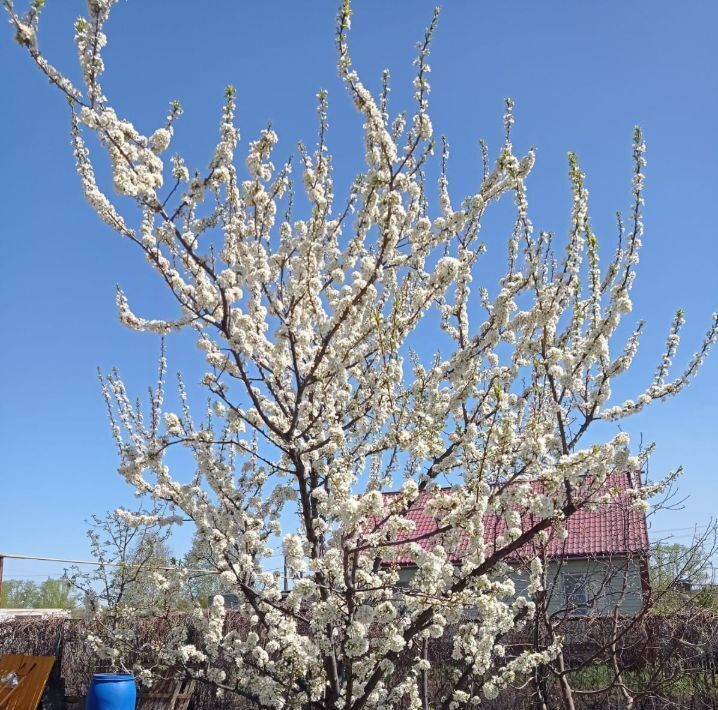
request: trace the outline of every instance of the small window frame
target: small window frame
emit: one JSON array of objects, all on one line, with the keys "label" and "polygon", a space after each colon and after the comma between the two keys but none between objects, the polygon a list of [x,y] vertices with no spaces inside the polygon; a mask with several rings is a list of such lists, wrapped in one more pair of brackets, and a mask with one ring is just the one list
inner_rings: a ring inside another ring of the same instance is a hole
[{"label": "small window frame", "polygon": [[583,574],[567,572],[561,573],[562,594],[563,602],[569,614],[575,616],[585,616],[589,614],[589,592],[587,575]]}]

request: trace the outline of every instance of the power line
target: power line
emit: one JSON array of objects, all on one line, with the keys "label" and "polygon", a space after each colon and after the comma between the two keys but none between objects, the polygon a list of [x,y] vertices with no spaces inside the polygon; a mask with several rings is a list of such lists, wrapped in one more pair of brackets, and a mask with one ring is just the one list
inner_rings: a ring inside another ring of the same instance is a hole
[{"label": "power line", "polygon": [[[179,565],[169,566],[161,566],[163,565],[151,566],[146,564],[142,564],[119,562],[102,562],[95,560],[82,560],[40,556],[27,555],[4,553],[0,553],[0,572],[2,569],[2,559],[9,559],[60,563],[78,565],[88,565],[106,567],[142,568],[148,571],[173,571],[177,570],[205,574],[222,574],[218,571],[205,568],[196,568],[184,567]],[[276,554],[268,556],[262,559],[272,559],[284,557],[280,554]],[[34,576],[44,576],[39,573]]]},{"label": "power line", "polygon": [[683,527],[670,528],[658,530],[654,530],[650,529],[650,533],[664,533],[677,531],[688,530],[695,530],[704,529],[712,526],[709,524],[702,524],[704,525],[699,525]]},{"label": "power line", "polygon": [[[0,596],[2,592],[4,559],[10,559],[19,560],[61,563],[77,565],[88,565],[104,567],[118,567],[143,569],[147,571],[183,571],[205,575],[218,575],[222,573],[218,570],[190,568],[179,566],[149,566],[142,564],[105,562],[59,558],[53,557],[38,556],[4,553],[0,553]],[[25,577],[43,577],[47,575],[36,573],[19,573]],[[278,554],[269,556],[268,559],[271,559],[283,556]],[[266,571],[283,571],[279,568],[273,568]]]},{"label": "power line", "polygon": [[179,566],[149,566],[144,564],[103,562],[95,561],[68,559],[51,557],[24,555],[0,553],[0,560],[5,559],[27,560],[74,564],[80,564],[98,566],[122,567],[127,568],[142,568],[149,571],[162,570],[166,571],[179,570],[202,573],[213,573],[212,570],[204,569],[196,569]]}]

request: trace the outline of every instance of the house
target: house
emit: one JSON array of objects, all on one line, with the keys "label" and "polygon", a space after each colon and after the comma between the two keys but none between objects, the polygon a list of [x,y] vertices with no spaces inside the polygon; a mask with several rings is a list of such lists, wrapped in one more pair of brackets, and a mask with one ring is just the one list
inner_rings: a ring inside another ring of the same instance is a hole
[{"label": "house", "polygon": [[[610,494],[610,502],[596,510],[581,508],[567,520],[568,537],[564,539],[552,531],[546,545],[528,544],[506,559],[515,571],[511,574],[518,595],[525,591],[528,583],[528,566],[532,558],[541,556],[545,571],[545,603],[547,615],[554,616],[608,615],[618,607],[620,615],[633,616],[642,609],[645,597],[649,590],[648,563],[649,546],[645,514],[635,509],[629,491],[633,485],[628,474],[610,476],[605,485]],[[424,510],[432,494],[423,492],[410,508],[406,516],[415,523],[414,531],[401,536],[408,542],[415,540],[428,551],[441,541],[436,520]],[[506,528],[504,518],[491,513],[484,520],[484,541],[490,545]],[[412,556],[400,554],[397,560],[401,587],[409,584],[415,570]],[[458,565],[471,542],[466,535],[449,552],[449,559]],[[531,516],[522,515],[524,530],[531,526]]]}]

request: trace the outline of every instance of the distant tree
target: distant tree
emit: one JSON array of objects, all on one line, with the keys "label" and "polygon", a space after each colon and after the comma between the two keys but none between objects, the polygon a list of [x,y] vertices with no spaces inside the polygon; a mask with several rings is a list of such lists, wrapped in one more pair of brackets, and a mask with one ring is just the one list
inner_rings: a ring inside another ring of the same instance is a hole
[{"label": "distant tree", "polygon": [[37,590],[35,583],[29,580],[8,579],[3,582],[2,593],[0,597],[0,607],[5,608],[32,608]]},{"label": "distant tree", "polygon": [[174,556],[166,537],[161,531],[153,530],[146,533],[130,551],[128,558],[128,570],[134,566],[141,573],[128,580],[125,590],[124,603],[134,607],[154,606],[164,595],[158,584],[161,579],[155,576],[152,572],[159,571],[162,575],[170,568],[177,565],[178,561]]},{"label": "distant tree", "polygon": [[660,542],[653,546],[649,564],[651,587],[659,599],[656,605],[659,611],[667,612],[684,607],[689,599],[693,605],[707,608],[717,606],[718,602],[713,587],[715,581],[712,560],[716,547],[717,530],[712,524],[705,533],[688,545],[677,543]]},{"label": "distant tree", "polygon": [[170,603],[167,596],[164,576],[177,562],[173,557],[168,542],[172,526],[159,524],[156,519],[161,508],[155,507],[148,511],[142,510],[133,513],[133,521],[129,522],[126,515],[117,511],[106,514],[103,518],[92,516],[87,534],[90,542],[91,553],[98,565],[87,570],[74,566],[66,570],[66,578],[72,586],[83,594],[86,607],[92,611],[102,608],[116,608],[123,607],[144,608]]},{"label": "distant tree", "polygon": [[65,579],[49,578],[39,584],[37,588],[36,608],[44,608],[73,609],[77,607],[77,596],[69,583]]},{"label": "distant tree", "polygon": [[67,580],[49,578],[39,584],[29,580],[22,580],[10,579],[3,582],[2,593],[0,600],[0,607],[5,608],[69,609],[77,608],[77,597]]},{"label": "distant tree", "polygon": [[[203,607],[207,607],[210,601],[215,595],[234,592],[232,585],[222,581],[221,576],[216,573],[217,562],[212,552],[211,548],[201,536],[195,534],[191,547],[184,559],[184,563],[189,570],[188,576],[187,591],[190,599]],[[200,570],[208,570],[203,574]]]},{"label": "distant tree", "polygon": [[656,590],[662,590],[675,585],[680,580],[697,584],[709,581],[711,568],[709,555],[703,545],[687,545],[676,543],[658,543],[653,547],[650,560],[650,570],[652,587]]}]

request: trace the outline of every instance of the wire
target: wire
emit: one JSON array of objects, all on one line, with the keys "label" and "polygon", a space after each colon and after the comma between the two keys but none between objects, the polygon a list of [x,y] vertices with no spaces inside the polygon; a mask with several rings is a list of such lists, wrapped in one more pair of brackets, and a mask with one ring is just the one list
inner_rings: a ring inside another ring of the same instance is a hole
[{"label": "wire", "polygon": [[686,530],[695,530],[704,529],[713,526],[709,524],[702,524],[704,525],[699,525],[683,527],[672,528],[657,530],[650,530],[650,532],[655,534]]},{"label": "wire", "polygon": [[0,559],[9,559],[54,562],[72,564],[76,565],[80,564],[98,566],[122,567],[129,568],[141,568],[149,571],[162,570],[166,571],[177,570],[181,570],[189,572],[194,572],[206,574],[211,573],[220,574],[216,572],[206,569],[197,569],[178,566],[163,566],[149,567],[141,564],[121,563],[104,562],[37,556],[12,554],[0,553]]},{"label": "wire", "polygon": [[[24,560],[48,562],[63,563],[77,565],[90,565],[104,567],[108,567],[141,568],[147,571],[155,571],[157,570],[168,571],[180,570],[192,573],[211,574],[220,575],[221,571],[204,568],[193,568],[178,566],[157,566],[151,567],[143,564],[119,563],[69,559],[50,557],[13,554],[0,553],[0,560],[7,559]],[[263,559],[272,559],[284,557],[280,554],[271,555]],[[46,576],[41,574],[26,574],[26,576]]]}]

